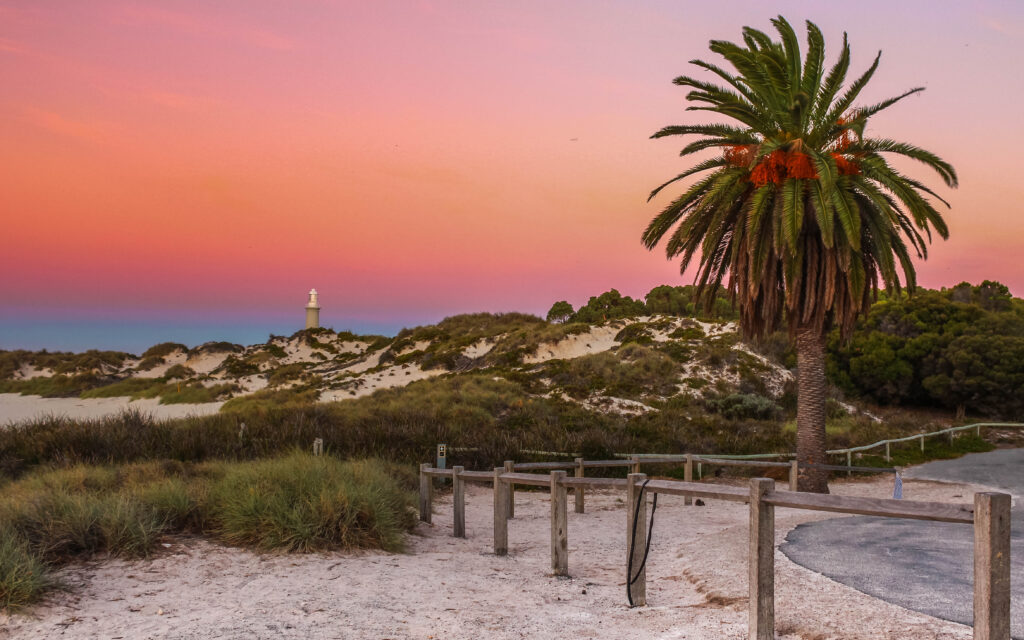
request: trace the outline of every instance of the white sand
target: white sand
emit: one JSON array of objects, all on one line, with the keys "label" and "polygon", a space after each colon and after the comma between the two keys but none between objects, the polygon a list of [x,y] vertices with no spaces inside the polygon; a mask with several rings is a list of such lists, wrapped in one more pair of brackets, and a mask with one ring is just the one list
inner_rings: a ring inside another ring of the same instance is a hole
[{"label": "white sand", "polygon": [[160,405],[158,399],[141,399],[133,401],[128,397],[98,398],[45,398],[35,395],[24,396],[17,394],[0,394],[0,426],[6,425],[12,422],[19,422],[51,414],[68,417],[72,419],[93,419],[115,414],[126,409],[137,409],[151,414],[158,419],[177,418],[193,415],[206,415],[216,413],[225,402],[218,402],[195,404],[178,404]]},{"label": "white sand", "polygon": [[[70,588],[26,613],[0,620],[0,638],[307,638],[461,640],[491,639],[738,640],[746,637],[747,506],[713,501],[704,507],[684,507],[680,497],[660,497],[648,570],[648,606],[629,610],[624,593],[625,515],[621,492],[587,493],[587,514],[569,513],[569,579],[552,577],[549,570],[549,501],[545,492],[518,492],[515,519],[510,522],[510,556],[498,558],[491,553],[491,488],[471,485],[467,494],[467,540],[451,538],[451,500],[444,496],[435,504],[434,525],[420,525],[409,541],[407,554],[258,555],[189,538],[167,540],[171,548],[152,560],[133,562],[114,560],[75,566],[62,572]],[[794,564],[776,552],[776,609],[778,637],[787,640],[939,640],[966,640],[971,634],[967,627],[915,613],[863,594]],[[968,487],[906,480],[907,498],[950,501],[957,494],[970,498]],[[830,516],[780,508],[776,516],[778,542],[797,523]],[[834,485],[838,493],[883,496],[891,491],[890,480]]]},{"label": "white sand", "polygon": [[443,369],[437,369],[423,370],[419,365],[409,364],[404,366],[400,365],[386,367],[376,372],[352,378],[346,381],[346,389],[333,389],[322,392],[319,398],[321,402],[339,401],[369,395],[378,390],[406,386],[412,382],[438,376],[449,372]]},{"label": "white sand", "polygon": [[556,343],[540,345],[536,353],[523,359],[524,364],[535,364],[554,359],[564,359],[575,358],[610,350],[619,344],[614,338],[623,327],[619,325],[604,325],[596,327],[585,333],[571,335]]},{"label": "white sand", "polygon": [[142,371],[133,369],[139,364],[140,360],[130,360],[125,362],[123,371],[130,373],[131,377],[144,378],[158,378],[164,376],[167,371],[172,367],[179,364],[185,365],[188,358],[188,354],[180,349],[177,349],[172,352],[164,356],[164,363],[147,370]]},{"label": "white sand", "polygon": [[483,356],[490,352],[495,345],[495,341],[484,338],[463,349],[463,355],[469,358],[478,358]]},{"label": "white sand", "polygon": [[185,360],[184,365],[201,375],[208,374],[221,365],[233,353],[227,352],[204,352],[194,356],[189,357]]}]

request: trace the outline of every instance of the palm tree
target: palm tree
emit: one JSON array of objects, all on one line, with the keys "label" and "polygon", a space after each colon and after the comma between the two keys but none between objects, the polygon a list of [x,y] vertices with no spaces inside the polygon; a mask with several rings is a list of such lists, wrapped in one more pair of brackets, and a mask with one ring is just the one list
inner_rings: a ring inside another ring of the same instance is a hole
[{"label": "palm tree", "polygon": [[[825,75],[823,35],[817,25],[807,22],[807,55],[802,61],[798,36],[782,16],[772,21],[781,39],[775,42],[763,32],[745,26],[742,45],[725,41],[711,41],[710,50],[726,59],[736,73],[697,59],[691,63],[719,77],[724,86],[682,75],[673,83],[690,89],[688,110],[713,112],[733,122],[669,126],[651,136],[699,136],[680,153],[681,157],[712,149],[716,152],[652,191],[650,199],[671,184],[698,174],[704,174],[650,222],[641,239],[650,250],[667,235],[665,247],[669,258],[681,257],[681,273],[698,255],[697,290],[707,305],[723,285],[738,308],[743,335],[756,340],[785,325],[795,343],[798,371],[797,454],[801,464],[825,463],[825,336],[836,326],[847,337],[859,315],[866,313],[880,288],[914,291],[915,275],[912,254],[925,259],[933,229],[943,240],[949,236],[946,224],[927,196],[950,205],[922,183],[894,169],[885,158],[891,154],[918,160],[937,172],[948,187],[958,185],[954,167],[928,151],[900,141],[865,137],[866,122],[874,115],[924,88],[917,88],[876,104],[858,107],[853,104],[878,67],[881,51],[866,72],[844,88],[851,55],[845,33],[839,58]],[[826,471],[803,466],[798,482],[802,491],[828,492]]]}]

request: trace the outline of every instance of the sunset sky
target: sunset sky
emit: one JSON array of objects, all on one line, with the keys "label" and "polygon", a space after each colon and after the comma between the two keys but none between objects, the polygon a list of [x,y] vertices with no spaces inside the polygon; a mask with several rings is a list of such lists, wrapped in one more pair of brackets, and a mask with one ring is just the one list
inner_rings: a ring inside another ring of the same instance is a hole
[{"label": "sunset sky", "polygon": [[949,241],[935,244],[918,277],[929,288],[994,278],[1024,296],[1024,181],[1021,177],[1024,3],[941,1],[780,2],[402,1],[255,0],[214,2],[0,1],[0,348],[118,348],[137,351],[166,338],[194,344],[215,338],[251,342],[301,328],[306,290],[320,290],[325,327],[387,333],[461,312],[516,310],[544,314],[553,301],[566,299],[576,305],[609,288],[640,297],[654,285],[690,283],[660,249],[649,253],[639,242],[640,231],[668,200],[645,201],[650,189],[685,168],[678,140],[649,140],[664,125],[699,121],[671,79],[700,71],[686,62],[698,56],[712,61],[708,39],[738,39],[743,24],[767,30],[778,12],[800,27],[807,18],[823,27],[831,61],[849,31],[856,74],[882,49],[882,66],[861,101],[870,103],[918,85],[928,89],[875,118],[868,133],[905,140],[936,152],[956,166],[962,186],[952,192],[920,167],[912,170],[951,201]]}]

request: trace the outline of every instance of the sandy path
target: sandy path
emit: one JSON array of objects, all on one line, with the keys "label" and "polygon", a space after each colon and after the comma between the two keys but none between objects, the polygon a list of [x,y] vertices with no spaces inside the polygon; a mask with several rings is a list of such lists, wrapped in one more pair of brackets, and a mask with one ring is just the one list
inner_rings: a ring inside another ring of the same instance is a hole
[{"label": "sandy path", "polygon": [[137,409],[154,415],[157,419],[178,418],[194,415],[206,415],[218,412],[224,402],[216,402],[196,404],[177,404],[161,405],[158,398],[133,400],[129,397],[95,398],[44,398],[37,395],[25,395],[2,393],[0,397],[0,427],[13,422],[20,422],[48,415],[66,416],[72,419],[96,419],[116,414],[125,409]]},{"label": "sandy path", "polygon": [[[451,538],[451,497],[441,497],[435,505],[434,525],[419,525],[406,554],[261,556],[192,539],[171,539],[168,551],[151,560],[138,562],[104,561],[68,569],[63,574],[71,589],[26,614],[0,620],[0,638],[180,638],[513,639],[595,638],[622,640],[741,639],[746,633],[746,547],[748,509],[743,505],[715,502],[703,507],[684,508],[681,497],[660,497],[648,574],[648,607],[628,609],[624,593],[625,517],[621,493],[587,494],[587,514],[569,513],[569,580],[549,575],[549,503],[545,492],[518,492],[515,518],[510,524],[510,556],[499,558],[491,553],[491,489],[471,486],[467,496],[467,540]],[[877,600],[799,566],[776,553],[778,637],[807,640],[846,639],[957,640],[970,638],[970,629]],[[951,501],[954,494],[969,495],[962,486],[908,480],[905,489],[908,498]],[[883,496],[891,492],[890,480],[835,485],[836,493]],[[797,523],[828,516],[780,508],[777,512],[777,541]]]}]

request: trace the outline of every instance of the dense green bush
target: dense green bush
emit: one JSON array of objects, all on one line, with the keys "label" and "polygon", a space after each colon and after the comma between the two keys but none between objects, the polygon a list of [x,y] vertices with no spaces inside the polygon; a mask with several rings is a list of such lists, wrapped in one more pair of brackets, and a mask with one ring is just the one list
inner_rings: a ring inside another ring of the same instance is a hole
[{"label": "dense green bush", "polygon": [[720,414],[728,419],[754,419],[765,420],[781,418],[782,410],[772,399],[761,395],[735,393],[724,396],[709,396],[705,398],[705,405],[709,411]]},{"label": "dense green bush", "polygon": [[987,281],[973,287],[965,283],[943,291],[922,290],[913,295],[885,296],[873,306],[867,318],[860,322],[850,340],[844,343],[836,333],[829,341],[828,371],[831,380],[849,394],[881,403],[914,406],[945,406],[962,414],[968,411],[991,417],[1014,418],[1024,414],[1024,301],[1012,298],[1004,285]]}]

